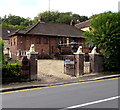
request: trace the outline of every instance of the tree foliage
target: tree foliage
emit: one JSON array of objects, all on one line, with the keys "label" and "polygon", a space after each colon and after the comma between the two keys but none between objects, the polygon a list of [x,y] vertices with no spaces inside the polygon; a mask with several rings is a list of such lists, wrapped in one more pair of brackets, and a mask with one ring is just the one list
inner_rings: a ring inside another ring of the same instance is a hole
[{"label": "tree foliage", "polygon": [[8,17],[6,14],[2,19],[2,21],[0,27],[9,28],[22,29],[24,29],[29,26],[32,25],[32,20],[30,18],[26,18],[26,19],[22,17],[9,14]]},{"label": "tree foliage", "polygon": [[76,22],[75,23],[81,22],[89,19],[88,18],[87,16],[81,16],[77,14],[73,14],[72,12],[65,12],[51,11],[46,11],[42,13],[37,14],[39,15],[34,18],[34,22],[35,22],[42,17],[43,18],[45,22],[60,23],[70,24],[70,22],[72,19]]},{"label": "tree foliage", "polygon": [[25,18],[22,17],[9,14],[7,17],[6,14],[2,20],[2,22],[5,22],[12,25],[20,25],[21,22],[24,22]]},{"label": "tree foliage", "polygon": [[41,13],[39,13],[32,21],[30,18],[26,18],[26,19],[22,17],[10,14],[7,16],[6,14],[2,19],[0,16],[0,27],[7,28],[23,29],[24,29],[30,26],[34,23],[35,23],[41,18],[43,18],[45,22],[60,23],[64,23],[69,24],[72,19],[76,22],[75,23],[81,22],[86,20],[89,18],[86,16],[81,16],[77,14],[73,14],[72,12],[67,12],[63,13],[63,12],[61,13],[57,11],[46,11]]},{"label": "tree foliage", "polygon": [[3,54],[4,47],[4,43],[2,39],[0,37],[0,67],[2,63],[3,65],[4,61],[4,52]]},{"label": "tree foliage", "polygon": [[101,14],[100,14],[93,17],[91,23],[90,31],[85,32],[85,34],[84,34],[86,37],[87,43],[92,44],[97,47],[101,48],[104,55],[104,61],[106,62],[104,62],[106,70],[108,70],[115,71],[120,70],[120,13],[116,13],[106,12]]}]

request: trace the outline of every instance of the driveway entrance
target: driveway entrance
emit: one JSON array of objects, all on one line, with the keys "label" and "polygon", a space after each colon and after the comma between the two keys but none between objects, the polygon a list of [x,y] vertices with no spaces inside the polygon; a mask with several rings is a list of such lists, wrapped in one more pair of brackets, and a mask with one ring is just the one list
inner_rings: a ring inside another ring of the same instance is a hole
[{"label": "driveway entrance", "polygon": [[38,76],[37,74],[38,79],[47,80],[49,82],[50,81],[54,81],[63,80],[72,79],[76,77],[72,77],[69,75],[64,74],[64,60],[38,60],[37,62],[38,68],[37,72],[38,70]]}]

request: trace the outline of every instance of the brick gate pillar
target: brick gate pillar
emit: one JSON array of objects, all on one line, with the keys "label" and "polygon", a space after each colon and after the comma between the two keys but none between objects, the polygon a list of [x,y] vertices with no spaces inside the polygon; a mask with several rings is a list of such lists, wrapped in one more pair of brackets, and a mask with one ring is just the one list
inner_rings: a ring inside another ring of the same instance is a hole
[{"label": "brick gate pillar", "polygon": [[82,51],[82,47],[80,46],[77,51],[78,52],[74,53],[75,67],[75,76],[79,76],[83,74],[84,72],[84,55],[85,55]]},{"label": "brick gate pillar", "polygon": [[22,66],[21,71],[21,80],[25,80],[23,79],[28,80],[29,80],[30,74],[30,60],[26,57],[28,56],[24,56],[22,59],[21,64],[21,68]]},{"label": "brick gate pillar", "polygon": [[31,52],[29,56],[30,62],[30,80],[37,80],[37,62],[38,52]]},{"label": "brick gate pillar", "polygon": [[103,71],[103,55],[101,55],[101,54],[96,52],[96,48],[95,46],[90,54],[89,52],[89,57],[90,55],[89,59],[90,57],[89,61],[90,59],[91,71],[92,73],[101,72]]}]

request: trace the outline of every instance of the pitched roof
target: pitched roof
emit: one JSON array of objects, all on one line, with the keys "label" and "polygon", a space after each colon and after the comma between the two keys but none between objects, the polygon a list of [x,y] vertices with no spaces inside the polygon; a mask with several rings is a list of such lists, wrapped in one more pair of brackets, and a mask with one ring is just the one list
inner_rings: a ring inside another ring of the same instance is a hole
[{"label": "pitched roof", "polygon": [[16,29],[4,28],[0,28],[0,38],[5,39],[9,39],[9,37],[8,36],[14,32],[16,31]]},{"label": "pitched roof", "polygon": [[18,31],[16,34],[20,34],[20,32],[24,33],[22,34],[27,34],[42,35],[54,36],[58,36],[73,37],[77,37],[84,38],[82,34],[84,32],[78,29],[74,26],[69,25],[65,24],[57,23],[42,23],[44,22],[40,23],[42,22],[37,22],[37,23],[33,25],[33,26],[29,28],[25,31]]},{"label": "pitched roof", "polygon": [[75,27],[77,27],[79,29],[87,27],[91,26],[90,25],[90,23],[91,19],[89,20],[87,20],[83,22],[76,24]]}]

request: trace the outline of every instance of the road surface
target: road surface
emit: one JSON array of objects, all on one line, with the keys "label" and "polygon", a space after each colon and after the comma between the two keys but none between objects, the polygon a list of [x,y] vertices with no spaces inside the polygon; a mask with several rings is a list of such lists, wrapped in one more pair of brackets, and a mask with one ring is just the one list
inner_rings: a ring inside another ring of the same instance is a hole
[{"label": "road surface", "polygon": [[85,83],[78,83],[70,84],[59,86],[43,88],[38,88],[27,90],[18,91],[5,93],[2,94],[2,108],[56,108],[64,110],[72,108],[76,109],[77,108],[118,108],[118,101],[119,97],[118,92],[118,79],[108,79],[110,80],[105,80],[89,82]]}]

